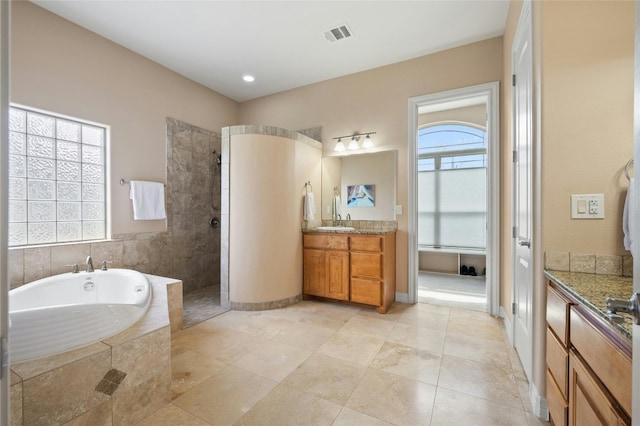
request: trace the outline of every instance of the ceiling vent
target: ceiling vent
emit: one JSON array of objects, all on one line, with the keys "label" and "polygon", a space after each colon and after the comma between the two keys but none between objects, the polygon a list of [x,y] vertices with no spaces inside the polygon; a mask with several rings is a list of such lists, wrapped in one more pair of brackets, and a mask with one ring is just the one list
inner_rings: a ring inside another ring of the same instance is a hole
[{"label": "ceiling vent", "polygon": [[333,28],[328,30],[324,32],[325,38],[330,42],[334,42],[352,37],[353,33],[346,23]]}]

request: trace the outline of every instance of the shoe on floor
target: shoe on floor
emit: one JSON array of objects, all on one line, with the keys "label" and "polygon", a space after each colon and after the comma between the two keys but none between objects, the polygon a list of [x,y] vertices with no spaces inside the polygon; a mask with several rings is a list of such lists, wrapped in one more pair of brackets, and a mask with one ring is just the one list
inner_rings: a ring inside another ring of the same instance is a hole
[{"label": "shoe on floor", "polygon": [[469,270],[467,266],[466,265],[462,265],[460,269],[460,275],[469,275]]}]

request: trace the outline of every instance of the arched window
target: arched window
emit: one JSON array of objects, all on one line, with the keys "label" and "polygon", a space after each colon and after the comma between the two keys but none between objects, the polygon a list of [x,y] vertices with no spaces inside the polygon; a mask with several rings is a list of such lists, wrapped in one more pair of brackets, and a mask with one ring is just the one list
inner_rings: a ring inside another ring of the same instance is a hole
[{"label": "arched window", "polygon": [[486,130],[469,124],[455,123],[441,123],[422,127],[418,133],[418,145],[419,171],[445,170],[449,169],[466,168],[486,167],[486,151],[487,147]]},{"label": "arched window", "polygon": [[486,213],[487,209],[486,186],[487,142],[485,129],[462,123],[440,123],[421,128],[418,133],[418,244],[429,247],[449,247],[486,249]]}]

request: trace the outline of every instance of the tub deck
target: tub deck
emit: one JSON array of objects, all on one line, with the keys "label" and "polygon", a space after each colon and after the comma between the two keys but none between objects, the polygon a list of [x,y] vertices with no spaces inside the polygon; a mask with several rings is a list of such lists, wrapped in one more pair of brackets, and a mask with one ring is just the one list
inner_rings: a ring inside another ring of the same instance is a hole
[{"label": "tub deck", "polygon": [[182,292],[182,282],[174,279],[145,274],[153,289],[151,304],[146,314],[132,326],[117,334],[85,347],[35,360],[11,364],[11,375],[10,390],[12,424],[63,424],[76,419],[87,424],[105,424],[134,425],[171,401],[171,330],[177,326],[171,324],[170,317],[178,321],[177,309],[171,309],[167,293],[177,294]]}]

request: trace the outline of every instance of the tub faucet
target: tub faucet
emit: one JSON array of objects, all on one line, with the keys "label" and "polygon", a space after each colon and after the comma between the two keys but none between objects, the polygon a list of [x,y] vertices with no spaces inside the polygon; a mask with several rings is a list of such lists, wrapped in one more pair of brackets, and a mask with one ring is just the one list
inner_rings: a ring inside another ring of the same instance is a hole
[{"label": "tub faucet", "polygon": [[86,260],[86,271],[87,273],[91,273],[94,272],[94,269],[92,260],[91,256],[88,256]]}]

